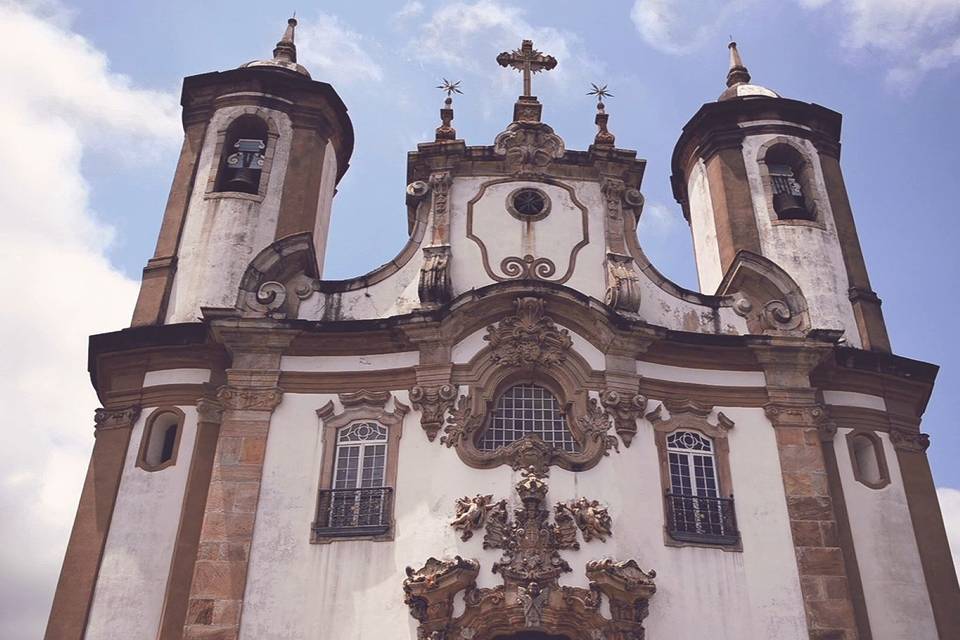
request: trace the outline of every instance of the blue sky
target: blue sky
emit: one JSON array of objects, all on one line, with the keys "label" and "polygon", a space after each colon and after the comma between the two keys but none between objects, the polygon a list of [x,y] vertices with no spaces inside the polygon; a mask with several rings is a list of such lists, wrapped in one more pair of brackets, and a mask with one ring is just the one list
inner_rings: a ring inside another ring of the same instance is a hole
[{"label": "blue sky", "polygon": [[[819,103],[844,114],[842,164],[873,286],[880,296],[896,353],[940,364],[942,369],[923,427],[933,437],[930,458],[948,517],[960,527],[960,484],[960,431],[954,427],[960,408],[960,345],[953,335],[960,304],[953,291],[958,272],[956,145],[960,137],[960,3],[956,0],[647,0],[594,3],[567,1],[517,2],[494,1],[424,2],[298,2],[300,59],[318,80],[331,82],[347,104],[356,132],[356,149],[334,205],[325,276],[336,279],[360,274],[392,258],[405,241],[405,153],[432,136],[443,94],[434,88],[442,77],[463,81],[454,124],[466,144],[488,145],[509,121],[520,75],[497,66],[495,55],[527,38],[560,60],[557,70],[535,77],[534,90],[544,104],[544,117],[573,149],[586,149],[595,132],[589,82],[610,84],[610,127],[621,147],[636,149],[648,162],[643,188],[648,204],[641,223],[641,243],[659,269],[685,287],[697,286],[689,231],[669,190],[669,158],[682,126],[698,108],[724,90],[727,38],[733,34],[755,81],[792,98]],[[8,130],[4,157],[14,165],[0,174],[0,214],[7,241],[1,251],[15,272],[2,289],[11,311],[3,313],[6,358],[0,376],[12,383],[2,399],[25,415],[12,447],[0,455],[0,520],[16,514],[22,529],[0,528],[0,548],[42,548],[31,564],[5,551],[5,593],[15,594],[0,611],[0,636],[34,638],[43,623],[89,453],[93,399],[85,371],[85,335],[127,325],[141,268],[152,252],[180,144],[178,97],[182,76],[230,68],[270,53],[284,26],[288,7],[262,2],[16,2],[0,0],[0,68],[5,80],[0,111]],[[52,407],[47,395],[53,387],[67,400]]]}]

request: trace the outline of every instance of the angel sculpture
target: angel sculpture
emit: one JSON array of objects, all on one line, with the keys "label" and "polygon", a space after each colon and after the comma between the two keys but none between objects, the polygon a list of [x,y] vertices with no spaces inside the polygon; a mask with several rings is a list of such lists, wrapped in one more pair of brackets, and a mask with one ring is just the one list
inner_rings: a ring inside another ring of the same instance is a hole
[{"label": "angel sculpture", "polygon": [[555,506],[554,520],[555,522],[554,530],[556,535],[556,541],[559,548],[564,549],[579,549],[580,547],[577,537],[577,525],[574,513],[569,506],[559,501]]},{"label": "angel sculpture", "polygon": [[585,541],[589,542],[595,537],[605,542],[607,536],[612,536],[612,522],[607,509],[597,501],[583,497],[567,506],[574,516],[576,524],[581,531]]},{"label": "angel sculpture", "polygon": [[455,518],[450,522],[451,526],[460,531],[462,541],[468,541],[473,535],[473,531],[484,526],[493,499],[493,495],[485,495],[478,494],[472,498],[465,496],[456,500],[456,507]]}]

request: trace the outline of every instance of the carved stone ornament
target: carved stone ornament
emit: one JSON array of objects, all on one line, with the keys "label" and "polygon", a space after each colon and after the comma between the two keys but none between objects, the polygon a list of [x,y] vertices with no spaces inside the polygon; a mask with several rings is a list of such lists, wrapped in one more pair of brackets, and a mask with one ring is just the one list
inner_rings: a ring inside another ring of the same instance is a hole
[{"label": "carved stone ornament", "polygon": [[613,418],[615,429],[626,447],[629,447],[637,431],[637,420],[642,417],[648,402],[646,396],[638,393],[633,394],[620,392],[612,390],[607,390],[601,394],[600,401]]},{"label": "carved stone ornament", "polygon": [[113,409],[97,408],[94,414],[95,430],[100,431],[119,428],[131,428],[138,418],[141,412],[141,407],[137,406],[131,406],[120,409]]},{"label": "carved stone ornament", "polygon": [[450,525],[460,532],[462,541],[468,541],[473,535],[474,530],[482,528],[486,523],[487,515],[490,510],[493,496],[478,494],[472,498],[465,496],[456,500],[456,514]]},{"label": "carved stone ornament", "polygon": [[[550,512],[544,507],[548,490],[544,477],[531,468],[514,487],[522,505],[508,516],[506,500],[502,500],[489,509],[483,548],[502,550],[501,559],[492,565],[491,571],[501,576],[503,584],[490,588],[477,588],[475,580],[479,572],[479,563],[459,557],[444,561],[430,558],[420,570],[408,569],[403,588],[411,614],[419,622],[418,637],[422,640],[445,639],[487,640],[525,630],[565,636],[573,640],[642,640],[645,635],[642,623],[648,612],[647,600],[657,591],[653,581],[656,573],[642,571],[634,560],[619,562],[609,559],[587,563],[586,574],[589,581],[587,588],[559,585],[558,577],[572,569],[559,553],[564,550],[579,549],[575,511],[585,503],[595,516],[606,513],[595,501],[585,499],[556,505],[553,524],[549,522]],[[609,536],[609,515],[605,519],[584,541]],[[463,591],[464,612],[454,619],[452,602],[459,591]],[[601,611],[602,597],[608,598],[611,618],[605,617]]]},{"label": "carved stone ornament", "polygon": [[420,270],[418,286],[418,292],[421,305],[427,307],[435,307],[448,303],[452,298],[452,283],[450,271],[450,264],[451,250],[449,245],[423,247],[424,260]]},{"label": "carved stone ornament", "polygon": [[261,411],[272,411],[282,402],[283,390],[278,388],[245,388],[230,386],[221,386],[217,392],[217,399],[225,409]]},{"label": "carved stone ornament", "polygon": [[444,384],[437,386],[426,386],[418,385],[409,390],[409,397],[412,405],[415,410],[421,411],[421,424],[430,442],[433,442],[444,423],[446,414],[453,406],[457,396],[457,389],[453,385]]},{"label": "carved stone ornament", "polygon": [[547,473],[550,466],[556,465],[567,470],[577,471],[591,468],[597,464],[602,457],[608,455],[611,448],[619,452],[616,437],[609,434],[610,417],[594,398],[587,399],[585,414],[575,417],[572,432],[579,445],[579,450],[570,452],[546,442],[538,434],[529,434],[493,451],[479,450],[475,444],[492,410],[490,402],[480,412],[474,407],[476,400],[471,396],[461,396],[456,405],[451,411],[440,442],[449,447],[454,447],[461,459],[470,466],[477,468],[490,468],[508,463],[515,470],[532,467],[541,473]]},{"label": "carved stone ornament", "polygon": [[633,257],[614,253],[607,253],[607,288],[605,296],[605,303],[619,311],[636,314],[640,307],[641,297],[639,280],[634,267]]},{"label": "carved stone ornament", "polygon": [[895,427],[890,430],[890,440],[896,449],[908,452],[917,453],[924,453],[929,446],[930,442],[929,435],[918,431],[909,430]]},{"label": "carved stone ornament", "polygon": [[558,503],[555,508],[558,513],[563,510],[570,514],[583,536],[584,540],[588,542],[595,538],[605,542],[607,536],[612,536],[611,519],[607,509],[600,505],[599,501],[581,498],[567,503]]},{"label": "carved stone ornament", "polygon": [[197,403],[198,422],[213,423],[220,424],[223,412],[223,406],[215,400],[207,398],[200,398]]},{"label": "carved stone ornament", "polygon": [[503,133],[498,134],[494,142],[494,152],[505,157],[505,162],[508,171],[518,176],[532,176],[543,172],[553,160],[564,157],[565,149],[564,141],[547,124],[526,122],[512,122]]},{"label": "carved stone ornament", "polygon": [[539,298],[523,297],[513,302],[517,313],[506,318],[496,326],[488,326],[484,340],[490,343],[494,361],[503,366],[528,368],[539,367],[549,367],[562,362],[573,343],[568,330],[556,327],[553,319],[544,314],[545,302]]}]

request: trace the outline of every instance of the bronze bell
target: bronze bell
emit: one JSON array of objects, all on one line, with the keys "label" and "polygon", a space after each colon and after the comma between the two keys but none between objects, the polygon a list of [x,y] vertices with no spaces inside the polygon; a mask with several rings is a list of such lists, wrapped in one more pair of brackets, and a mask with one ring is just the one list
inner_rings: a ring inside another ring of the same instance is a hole
[{"label": "bronze bell", "polygon": [[232,174],[225,185],[227,190],[252,193],[257,193],[259,185],[260,170],[255,170],[248,167],[232,170]]},{"label": "bronze bell", "polygon": [[775,211],[780,219],[810,219],[811,217],[809,213],[804,206],[802,196],[797,196],[792,193],[775,193],[773,197],[773,203]]},{"label": "bronze bell", "polygon": [[227,168],[229,172],[225,186],[227,190],[256,194],[259,188],[260,176],[264,159],[263,152],[265,145],[263,141],[255,139],[245,139],[241,138],[233,146],[238,150],[229,156],[226,161]]}]

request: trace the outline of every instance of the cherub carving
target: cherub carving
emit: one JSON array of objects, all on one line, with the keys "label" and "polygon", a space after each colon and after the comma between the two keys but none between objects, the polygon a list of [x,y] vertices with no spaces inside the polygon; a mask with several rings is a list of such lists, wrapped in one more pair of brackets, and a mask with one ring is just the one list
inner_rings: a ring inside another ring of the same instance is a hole
[{"label": "cherub carving", "polygon": [[556,539],[558,547],[562,549],[579,549],[580,547],[577,537],[577,524],[572,510],[565,503],[559,502],[555,505],[554,519],[555,523]]},{"label": "cherub carving", "polygon": [[595,537],[605,542],[607,536],[612,536],[612,522],[606,507],[601,506],[599,502],[582,497],[578,500],[571,502],[567,507],[572,514],[576,525],[581,531],[585,541],[589,542]]},{"label": "cherub carving", "polygon": [[545,602],[548,595],[548,590],[542,590],[537,582],[531,581],[526,587],[522,586],[518,587],[517,603],[523,606],[526,627],[539,627],[542,623],[542,616]]},{"label": "cherub carving", "polygon": [[493,496],[478,494],[472,498],[465,496],[456,500],[456,508],[455,517],[449,525],[461,532],[461,540],[468,541],[473,535],[473,531],[483,527],[486,522],[488,513],[491,507]]}]

